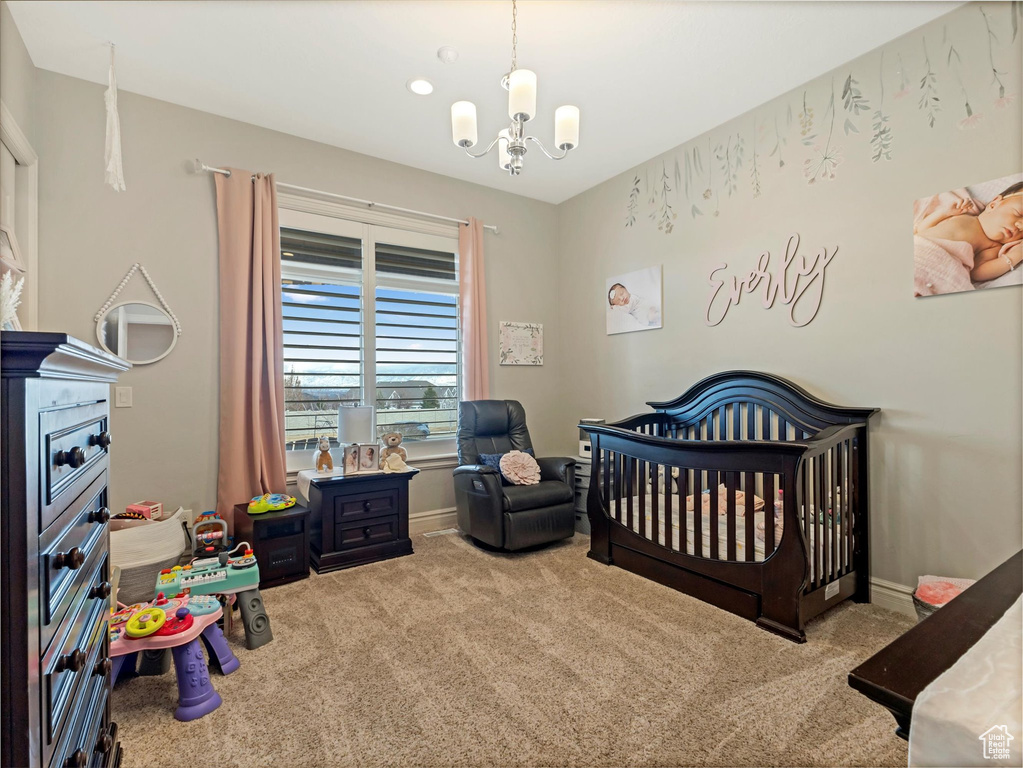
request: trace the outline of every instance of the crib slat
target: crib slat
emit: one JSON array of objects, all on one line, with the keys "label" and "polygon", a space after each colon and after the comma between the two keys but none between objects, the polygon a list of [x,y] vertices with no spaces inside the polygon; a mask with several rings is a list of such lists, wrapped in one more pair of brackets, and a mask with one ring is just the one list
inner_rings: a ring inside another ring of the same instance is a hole
[{"label": "crib slat", "polygon": [[775,475],[771,473],[763,475],[764,488],[765,510],[765,538],[764,557],[765,561],[773,552],[776,544],[775,539],[775,517],[774,513],[775,505]]},{"label": "crib slat", "polygon": [[823,456],[814,459],[814,471],[813,475],[815,507],[813,517],[815,539],[812,552],[816,562],[815,581],[818,587],[825,581],[823,559],[826,549],[822,541],[822,534],[825,529],[823,519],[826,513],[823,495]]},{"label": "crib slat", "polygon": [[[804,535],[808,548],[811,542],[811,534],[810,530],[811,520],[811,498],[810,494],[812,463],[812,459],[804,464],[801,478],[802,498],[802,504],[800,512],[802,516],[802,523]],[[807,551],[808,562],[812,562],[812,555],[813,551],[812,548]]]},{"label": "crib slat", "polygon": [[726,406],[722,405],[718,410],[719,415],[718,418],[718,428],[715,435],[715,440],[727,440],[727,419]]},{"label": "crib slat", "polygon": [[[745,475],[745,497],[744,516],[745,530],[744,534],[745,548],[745,560],[751,562],[755,560],[756,546],[755,523],[755,474],[748,471]],[[765,504],[765,521],[767,511]]]},{"label": "crib slat", "polygon": [[746,406],[747,426],[746,431],[746,440],[752,441],[756,439],[756,406],[752,403],[748,403]]},{"label": "crib slat", "polygon": [[[710,558],[714,559],[718,559],[719,555],[718,538],[718,471],[707,471],[707,480],[709,493],[709,503],[708,524],[710,540]],[[698,507],[702,518],[702,496]]]},{"label": "crib slat", "polygon": [[726,546],[727,560],[734,562],[737,558],[736,527],[736,487],[738,483],[738,472],[725,472],[726,494]]},{"label": "crib slat", "polygon": [[643,461],[637,461],[638,473],[638,478],[640,487],[637,489],[638,495],[638,533],[642,536],[647,537],[647,531],[646,501],[649,489],[648,482],[647,464]]},{"label": "crib slat", "polygon": [[679,523],[679,551],[685,554],[689,554],[688,539],[688,527],[687,506],[688,484],[689,470],[685,468],[680,468],[678,481]]},{"label": "crib slat", "polygon": [[849,463],[851,459],[850,441],[843,441],[842,484],[842,540],[844,572],[848,573],[851,569],[851,555],[849,547],[850,535],[850,514],[851,503],[850,482]]},{"label": "crib slat", "polygon": [[694,530],[693,541],[693,554],[699,556],[705,556],[703,541],[703,532],[702,497],[701,491],[703,486],[703,471],[694,468],[693,475],[693,483],[690,492],[694,500],[693,519]]},{"label": "crib slat", "polygon": [[632,528],[632,478],[633,466],[635,459],[630,456],[622,456],[622,468],[625,473],[625,525],[631,532]]},{"label": "crib slat", "polygon": [[652,464],[651,489],[651,508],[652,515],[651,538],[655,544],[660,543],[659,504],[660,492],[659,494],[658,484],[660,476],[660,464]]},{"label": "crib slat", "polygon": [[601,463],[603,468],[602,478],[603,498],[610,511],[611,508],[609,473],[610,451],[605,448],[602,452],[603,462],[598,461],[598,465],[594,471],[601,472]]},{"label": "crib slat", "polygon": [[831,476],[830,480],[831,502],[831,531],[830,536],[831,570],[832,578],[837,579],[840,575],[840,565],[838,541],[838,521],[840,514],[839,506],[840,502],[839,483],[839,460],[841,453],[841,444],[830,450]]},{"label": "crib slat", "polygon": [[778,420],[778,440],[783,441],[788,441],[788,422],[779,415]]},{"label": "crib slat", "polygon": [[761,439],[767,441],[772,440],[771,421],[772,421],[771,412],[767,407],[761,407]]},{"label": "crib slat", "polygon": [[673,483],[672,478],[673,467],[666,464],[664,468],[665,474],[665,491],[663,495],[664,501],[664,517],[665,539],[665,546],[670,549],[674,549],[674,544],[672,540],[672,523],[673,491],[672,487]]}]

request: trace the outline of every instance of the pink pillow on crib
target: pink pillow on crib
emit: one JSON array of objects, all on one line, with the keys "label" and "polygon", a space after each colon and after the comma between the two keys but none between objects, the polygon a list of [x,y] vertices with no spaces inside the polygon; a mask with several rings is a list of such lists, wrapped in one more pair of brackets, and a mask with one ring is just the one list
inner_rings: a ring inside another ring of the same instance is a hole
[{"label": "pink pillow on crib", "polygon": [[538,464],[532,456],[520,451],[510,451],[500,458],[500,470],[505,479],[509,482],[516,485],[532,485],[540,483],[540,469]]}]

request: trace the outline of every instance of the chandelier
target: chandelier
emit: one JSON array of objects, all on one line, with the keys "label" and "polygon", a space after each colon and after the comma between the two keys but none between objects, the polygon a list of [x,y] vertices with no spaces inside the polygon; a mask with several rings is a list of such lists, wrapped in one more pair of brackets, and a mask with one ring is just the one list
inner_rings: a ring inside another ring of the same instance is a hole
[{"label": "chandelier", "polygon": [[469,150],[478,142],[476,105],[469,101],[457,101],[451,106],[452,136],[454,144],[463,149],[469,157],[478,158],[485,156],[497,145],[499,167],[513,176],[520,175],[527,150],[526,142],[534,142],[546,156],[554,160],[561,160],[574,148],[578,146],[579,132],[579,108],[568,104],[555,110],[555,147],[562,151],[560,155],[548,151],[537,137],[525,134],[525,124],[535,116],[537,76],[532,70],[517,68],[517,13],[516,0],[512,0],[512,58],[510,71],[502,78],[501,84],[508,92],[508,113],[511,120],[510,126],[499,133],[481,153],[474,153]]}]

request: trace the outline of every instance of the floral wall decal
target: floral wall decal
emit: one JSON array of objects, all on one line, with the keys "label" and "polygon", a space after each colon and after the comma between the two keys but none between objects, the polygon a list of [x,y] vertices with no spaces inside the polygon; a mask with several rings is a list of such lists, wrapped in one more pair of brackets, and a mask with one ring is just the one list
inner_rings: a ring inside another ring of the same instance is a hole
[{"label": "floral wall decal", "polygon": [[824,116],[826,120],[830,113],[830,120],[828,136],[824,148],[816,144],[813,149],[815,155],[804,160],[804,175],[809,185],[821,181],[835,179],[835,170],[842,160],[841,148],[832,144],[834,124],[836,115],[834,80],[832,80],[830,97],[828,106]]},{"label": "floral wall decal", "polygon": [[843,107],[848,114],[844,122],[844,131],[846,135],[859,132],[852,119],[858,117],[860,113],[869,110],[869,103],[863,96],[856,81],[850,73],[847,77],[842,90]]},{"label": "floral wall decal", "polygon": [[873,117],[873,133],[871,138],[872,162],[876,163],[883,159],[891,162],[891,145],[892,139],[888,116],[884,112],[884,54],[882,50],[879,69],[880,97],[878,107]]},{"label": "floral wall decal", "polygon": [[628,200],[626,221],[625,225],[627,228],[635,225],[636,219],[636,212],[638,208],[638,200],[640,188],[640,177],[636,175],[633,181]]},{"label": "floral wall decal", "polygon": [[[640,166],[625,177],[628,186],[624,223],[626,229],[637,229],[645,218],[667,235],[674,233],[679,211],[687,209],[692,220],[707,214],[719,216],[723,206],[765,197],[774,190],[773,173],[794,173],[810,184],[833,180],[846,155],[855,163],[870,156],[870,165],[882,166],[893,160],[894,132],[902,138],[921,128],[915,125],[922,115],[926,127],[940,131],[979,128],[1017,118],[1013,107],[1020,98],[1020,34],[1023,29],[1023,0],[1004,3],[969,3],[970,11],[957,12],[906,39],[897,40],[825,77],[818,78],[756,110],[714,132],[724,139],[706,134]],[[947,108],[949,92],[961,94],[960,107]],[[938,119],[945,113],[954,114],[955,120],[938,127]],[[752,142],[749,158],[745,156],[746,143]],[[877,81],[866,74],[876,70]],[[935,43],[939,28],[943,33],[939,42]],[[843,129],[836,136],[836,123]]]},{"label": "floral wall decal", "polygon": [[929,127],[933,128],[936,121],[936,114],[941,110],[940,99],[937,93],[937,77],[933,70],[930,60],[927,45],[926,37],[923,37],[923,43],[926,71],[920,81],[920,98],[918,104],[919,109],[925,112]]}]

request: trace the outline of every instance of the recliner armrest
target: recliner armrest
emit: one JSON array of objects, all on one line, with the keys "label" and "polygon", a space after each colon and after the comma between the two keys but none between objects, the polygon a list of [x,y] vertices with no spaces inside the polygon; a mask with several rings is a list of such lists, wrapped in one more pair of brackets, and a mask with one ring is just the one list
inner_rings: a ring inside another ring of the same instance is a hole
[{"label": "recliner armrest", "polygon": [[485,465],[475,464],[468,465],[463,465],[456,467],[453,471],[454,476],[472,474],[500,474],[493,467]]},{"label": "recliner armrest", "polygon": [[577,463],[575,459],[564,457],[548,457],[536,459],[540,469],[541,481],[554,480],[574,484],[574,468]]}]

